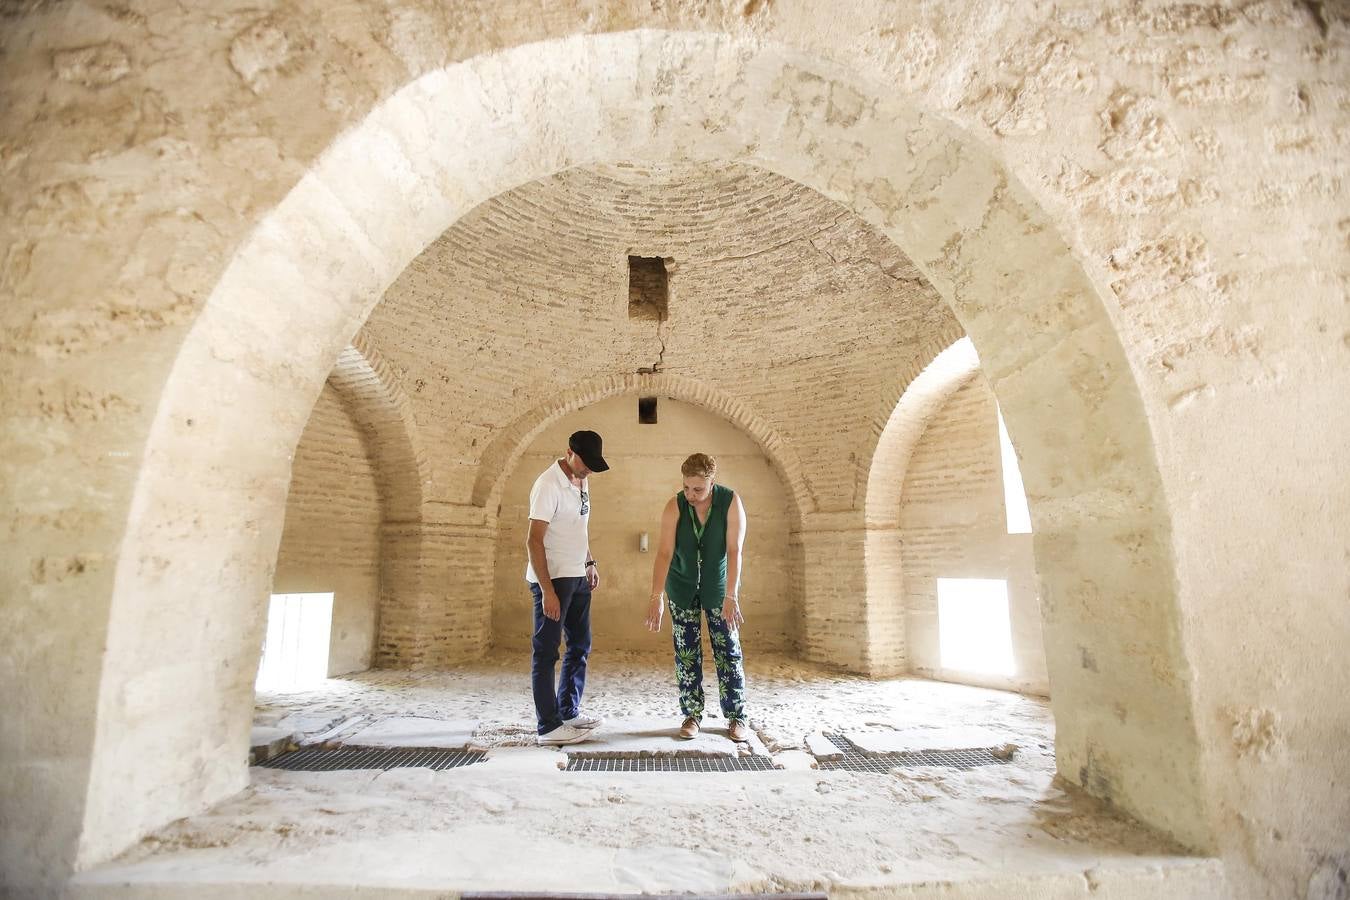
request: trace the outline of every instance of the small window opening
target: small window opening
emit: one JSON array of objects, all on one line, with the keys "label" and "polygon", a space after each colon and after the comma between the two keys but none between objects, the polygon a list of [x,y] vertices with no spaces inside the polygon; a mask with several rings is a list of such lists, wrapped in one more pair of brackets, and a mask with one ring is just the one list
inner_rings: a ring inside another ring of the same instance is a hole
[{"label": "small window opening", "polygon": [[297,690],[315,686],[327,678],[332,617],[333,593],[272,594],[270,602],[262,658],[255,684],[255,690],[276,691]]},{"label": "small window opening", "polygon": [[1006,526],[1008,534],[1028,534],[1032,532],[1029,510],[1017,457],[1000,411],[998,415],[999,434],[1005,506]]},{"label": "small window opening", "polygon": [[1006,579],[937,578],[939,642],[941,664],[944,669],[973,673],[1012,676],[1014,672]]},{"label": "small window opening", "polygon": [[642,397],[638,399],[638,420],[640,424],[657,424],[658,420],[657,407],[657,397]]},{"label": "small window opening", "polygon": [[663,321],[667,318],[668,306],[668,281],[665,259],[658,257],[653,258],[629,256],[629,318],[636,319]]}]

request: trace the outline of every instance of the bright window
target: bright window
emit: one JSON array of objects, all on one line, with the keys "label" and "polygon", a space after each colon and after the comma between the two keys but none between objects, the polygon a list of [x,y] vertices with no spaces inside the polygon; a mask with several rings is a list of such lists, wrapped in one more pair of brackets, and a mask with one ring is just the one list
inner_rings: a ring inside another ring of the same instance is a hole
[{"label": "bright window", "polygon": [[952,578],[938,578],[937,583],[941,666],[945,669],[974,673],[1010,676],[1014,674],[1007,589],[1007,581],[999,579]]},{"label": "bright window", "polygon": [[1028,506],[1016,454],[1011,443],[1001,412],[998,416],[1007,533],[1012,534],[1032,533]]},{"label": "bright window", "polygon": [[296,690],[315,686],[327,677],[333,598],[333,593],[272,594],[270,601],[266,637],[255,689],[269,691]]}]

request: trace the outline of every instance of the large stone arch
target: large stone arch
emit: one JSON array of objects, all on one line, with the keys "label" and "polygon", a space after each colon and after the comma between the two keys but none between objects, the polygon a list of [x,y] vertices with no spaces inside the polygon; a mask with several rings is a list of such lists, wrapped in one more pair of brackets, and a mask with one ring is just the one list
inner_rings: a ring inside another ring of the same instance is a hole
[{"label": "large stone arch", "polygon": [[327,381],[340,397],[363,434],[374,463],[383,523],[413,523],[421,520],[424,489],[429,482],[428,460],[419,440],[408,399],[397,378],[378,351],[362,333],[357,333],[349,346],[340,352]]},{"label": "large stone arch", "polygon": [[794,526],[798,526],[804,514],[814,509],[814,500],[795,453],[774,428],[745,403],[694,378],[660,373],[643,373],[610,376],[560,389],[548,403],[520,415],[495,436],[483,453],[473,492],[473,502],[495,516],[506,479],[534,438],[550,425],[569,413],[610,397],[632,394],[667,397],[700,407],[720,416],[751,436],[761,448],[782,480],[790,498]]},{"label": "large stone arch", "polygon": [[[797,533],[805,516],[814,509],[814,497],[792,445],[747,403],[692,377],[659,373],[636,373],[593,379],[563,387],[550,400],[518,416],[493,439],[483,453],[474,489],[475,502],[484,505],[497,539],[509,526],[498,517],[504,492],[518,464],[540,434],[571,413],[615,397],[655,396],[681,401],[724,420],[751,439],[763,453],[780,482],[787,501],[789,535]],[[794,612],[800,609],[801,559],[794,557],[787,560],[788,591]],[[789,637],[794,644],[800,639],[800,615],[791,616]],[[494,542],[494,566],[504,565]],[[489,597],[493,605],[501,603],[499,594]]]},{"label": "large stone arch", "polygon": [[[989,152],[950,124],[817,58],[779,46],[715,36],[643,31],[552,41],[485,56],[423,76],[385,101],[329,148],[239,249],[179,350],[147,443],[115,574],[80,855],[84,864],[105,857],[151,827],[202,808],[245,785],[244,748],[268,563],[276,551],[288,472],[286,462],[325,376],[385,288],[415,254],[474,204],[505,189],[565,167],[608,159],[736,159],[797,180],[854,209],[896,241],[950,303],[978,347],[1012,433],[1028,453],[1024,478],[1036,512],[1058,733],[1060,773],[1188,844],[1208,844],[1188,668],[1183,655],[1168,514],[1143,405],[1100,293],[1047,216]],[[156,697],[199,713],[166,718]],[[1077,664],[1088,644],[1099,666],[1088,672]],[[191,610],[178,601],[188,592],[198,597]]]},{"label": "large stone arch", "polygon": [[[694,378],[657,373],[641,373],[602,377],[563,388],[548,402],[519,415],[490,441],[481,455],[470,506],[429,502],[427,518],[415,523],[392,523],[383,530],[383,577],[376,665],[391,667],[433,667],[449,658],[464,657],[451,643],[476,629],[490,629],[492,583],[483,577],[494,569],[496,517],[505,480],[535,436],[563,415],[609,397],[632,393],[663,395],[699,406],[723,417],[751,436],[764,451],[791,497],[791,528],[797,528],[815,503],[796,454],[775,429],[745,403]],[[449,578],[456,578],[461,600],[447,608],[437,588]],[[471,653],[486,649],[485,634],[465,640]],[[477,572],[474,590],[468,589],[470,571]],[[473,558],[478,565],[464,564]]]},{"label": "large stone arch", "polygon": [[903,549],[898,536],[901,498],[907,465],[931,417],[940,411],[947,399],[979,371],[979,359],[969,338],[964,336],[937,352],[930,351],[918,371],[907,372],[902,393],[876,439],[868,465],[860,469],[860,493],[863,498],[860,527],[863,548],[864,592],[867,599],[867,615],[877,635],[868,658],[868,670],[878,674],[893,674],[910,671],[909,637],[905,625]]},{"label": "large stone arch", "polygon": [[407,649],[408,642],[422,643],[399,626],[409,609],[423,611],[429,606],[422,550],[428,536],[426,498],[431,482],[429,460],[419,437],[409,400],[398,378],[363,330],[353,336],[352,343],[341,351],[326,382],[336,390],[360,428],[373,461],[381,507],[380,538],[380,579],[374,664],[387,665]]},{"label": "large stone arch", "polygon": [[909,461],[932,416],[941,410],[948,399],[979,372],[980,358],[969,338],[961,338],[934,355],[908,383],[877,440],[872,459],[866,470],[865,520],[869,528],[898,529],[901,495]]}]

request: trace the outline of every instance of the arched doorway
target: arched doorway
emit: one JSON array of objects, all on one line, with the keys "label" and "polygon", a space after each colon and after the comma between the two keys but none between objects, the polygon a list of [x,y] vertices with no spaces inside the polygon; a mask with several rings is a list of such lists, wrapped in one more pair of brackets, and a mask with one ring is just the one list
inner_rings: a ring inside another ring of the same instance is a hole
[{"label": "arched doorway", "polygon": [[[792,50],[706,36],[638,32],[557,41],[451,67],[419,79],[374,110],[362,126],[341,138],[266,220],[236,257],[180,351],[149,441],[116,576],[82,849],[84,860],[100,859],[134,834],[237,790],[245,777],[242,764],[227,761],[244,743],[264,573],[277,545],[290,453],[331,363],[407,260],[473,205],[505,188],[591,159],[738,159],[812,186],[874,222],[919,265],[977,343],[1014,437],[1033,463],[1023,472],[1037,521],[1062,774],[1192,845],[1206,842],[1188,672],[1181,648],[1167,515],[1143,409],[1114,330],[1091,281],[1038,206],[978,144],[940,120]],[[182,704],[221,712],[166,726],[128,696],[171,681]],[[858,528],[857,517],[831,510],[803,527],[823,553],[841,546],[837,535]],[[219,575],[191,612],[173,602],[205,570]],[[1085,644],[1106,664],[1093,673],[1078,665]],[[700,109],[698,120],[656,113],[672,106]],[[159,798],[127,817],[126,796]],[[457,523],[482,522],[481,508],[455,511]],[[186,477],[201,488],[189,499],[174,489]],[[151,555],[170,561],[153,573],[139,563]],[[199,526],[188,534],[170,525],[184,515]],[[847,640],[855,617],[843,615],[837,640]],[[154,638],[166,629],[180,637],[172,648]],[[260,435],[247,427],[261,418],[276,425]],[[203,394],[225,399],[202,413]],[[166,752],[150,767],[150,747]]]}]

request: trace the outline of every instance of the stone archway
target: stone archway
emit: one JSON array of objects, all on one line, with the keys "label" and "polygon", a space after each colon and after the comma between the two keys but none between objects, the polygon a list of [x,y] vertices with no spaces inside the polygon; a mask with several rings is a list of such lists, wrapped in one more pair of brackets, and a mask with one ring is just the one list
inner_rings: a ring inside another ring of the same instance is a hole
[{"label": "stone archway", "polygon": [[[477,592],[467,592],[455,609],[462,620],[447,625],[445,605],[437,602],[434,584],[441,554],[429,551],[439,541],[456,541],[459,562],[471,555],[482,562],[477,567],[461,566],[461,572],[474,568],[489,572],[494,567],[496,518],[505,481],[527,447],[540,432],[566,414],[609,397],[632,393],[664,396],[697,406],[719,415],[746,433],[761,447],[789,493],[792,528],[816,505],[794,450],[771,426],[745,403],[693,378],[658,373],[617,375],[572,385],[559,391],[550,402],[522,414],[495,436],[482,453],[470,507],[456,507],[462,518],[444,522],[445,505],[436,504],[426,521],[386,527],[384,540],[386,580],[382,593],[380,635],[377,645],[377,665],[418,668],[445,660],[434,647],[444,643],[444,631],[462,631],[466,622],[489,628],[492,591],[486,583]],[[487,646],[485,639],[473,645],[481,650]]]},{"label": "stone archway", "polygon": [[[612,499],[618,490],[626,509],[647,509],[658,528],[659,512],[671,495],[660,490],[678,487],[680,457],[669,459],[668,480],[658,480],[659,488],[625,473],[633,462],[650,468],[650,455],[670,451],[669,445],[654,446],[651,439],[621,431],[617,444],[608,428],[616,426],[610,401],[650,396],[681,403],[710,421],[734,431],[768,470],[732,465],[750,484],[737,477],[731,483],[747,501],[752,523],[747,554],[756,558],[744,588],[756,605],[751,627],[756,645],[764,647],[770,621],[775,639],[781,632],[786,641],[773,647],[786,652],[796,648],[800,629],[800,561],[791,555],[791,535],[800,527],[803,507],[811,509],[810,488],[791,445],[749,405],[690,377],[647,373],[589,380],[565,388],[549,401],[517,417],[488,448],[500,465],[483,464],[478,483],[485,489],[492,520],[496,590],[488,599],[493,609],[493,647],[501,647],[503,609],[527,614],[528,608],[512,606],[524,596],[519,590],[520,573],[524,568],[525,509],[516,505],[513,515],[502,514],[503,504],[520,503],[529,486],[521,481],[521,464],[532,451],[538,461],[539,438],[563,420],[587,418],[596,407],[610,408],[601,430],[612,469],[592,488],[606,520],[615,515]],[[597,519],[592,519],[592,551],[606,558],[603,605],[628,578],[615,576],[616,567],[641,567],[639,591],[645,597],[651,555],[629,555],[614,546],[613,531]],[[623,617],[617,608],[610,607],[607,616],[593,612],[593,622]],[[528,614],[511,633],[528,637]],[[720,460],[723,478],[728,477],[728,462],[718,450],[710,450]],[[616,475],[625,487],[609,489]],[[771,493],[765,489],[765,478],[774,485]],[[776,502],[761,506],[767,494]],[[516,439],[514,445],[506,446],[507,437]],[[650,534],[653,548],[659,534]],[[602,551],[596,542],[608,542]]]},{"label": "stone archway", "polygon": [[907,385],[878,440],[871,464],[867,471],[865,499],[865,516],[869,527],[894,528],[898,526],[899,506],[907,467],[916,445],[931,418],[951,396],[979,372],[980,360],[969,338],[961,338],[935,355]]},{"label": "stone archway", "polygon": [[483,454],[473,492],[474,502],[492,512],[498,506],[506,475],[513,469],[528,445],[543,430],[566,414],[606,398],[627,394],[660,395],[701,407],[725,419],[752,437],[763,450],[788,490],[794,524],[799,524],[804,514],[814,510],[815,503],[795,452],[772,427],[746,404],[695,379],[660,373],[616,376],[569,387],[558,392],[550,403],[523,414],[495,437]]},{"label": "stone archway", "polygon": [[870,464],[862,472],[865,476],[862,532],[865,550],[864,566],[869,618],[889,623],[896,638],[874,646],[870,668],[877,673],[893,674],[910,670],[908,639],[904,624],[904,560],[898,535],[901,497],[908,462],[931,417],[938,412],[949,397],[978,373],[979,359],[969,338],[961,338],[931,357],[927,364],[910,378],[877,440]]},{"label": "stone archway", "polygon": [[381,505],[380,544],[380,580],[376,644],[373,659],[376,665],[422,660],[425,652],[420,632],[401,630],[399,623],[409,610],[424,611],[435,605],[427,596],[435,593],[427,582],[423,550],[428,534],[425,493],[431,479],[427,454],[420,441],[408,398],[393,371],[363,332],[357,332],[350,345],[341,352],[327,382],[336,389],[364,433],[374,464]]},{"label": "stone archway", "polygon": [[[291,451],[325,376],[387,285],[429,241],[482,199],[564,167],[608,159],[735,159],[795,179],[852,208],[895,241],[946,298],[977,345],[1013,435],[1029,450],[1025,481],[1037,513],[1061,773],[1187,844],[1207,844],[1188,671],[1182,649],[1168,516],[1144,410],[1118,339],[1094,285],[1044,212],[989,153],[949,124],[798,50],[721,37],[645,31],[553,41],[484,57],[423,76],[390,98],[330,148],[241,247],[180,349],[148,442],[116,571],[80,857],[85,864],[105,857],[150,828],[201,808],[242,787],[251,680],[268,561],[276,553]],[[849,510],[820,510],[802,529],[807,565],[834,554],[860,519]],[[838,644],[869,637],[853,608],[818,611]],[[156,698],[171,695],[195,714],[167,721]],[[213,584],[191,611],[176,602],[188,585]],[[1078,667],[1084,645],[1091,645],[1099,672]],[[467,508],[456,521],[482,523],[483,509]],[[200,488],[189,497],[176,488],[185,478]]]},{"label": "stone archway", "polygon": [[422,516],[423,490],[429,479],[427,457],[419,439],[406,394],[378,351],[363,334],[357,333],[350,345],[342,350],[327,380],[346,406],[364,435],[373,460],[382,509],[382,519],[385,524],[418,522]]}]

